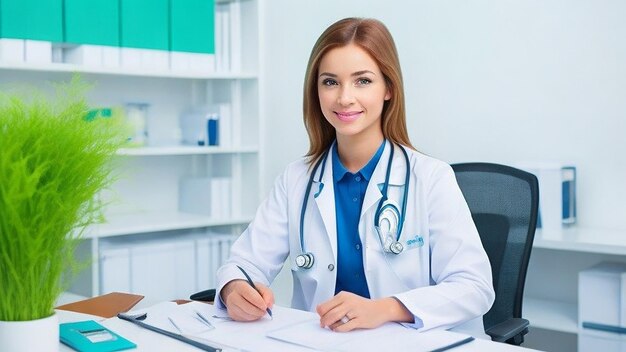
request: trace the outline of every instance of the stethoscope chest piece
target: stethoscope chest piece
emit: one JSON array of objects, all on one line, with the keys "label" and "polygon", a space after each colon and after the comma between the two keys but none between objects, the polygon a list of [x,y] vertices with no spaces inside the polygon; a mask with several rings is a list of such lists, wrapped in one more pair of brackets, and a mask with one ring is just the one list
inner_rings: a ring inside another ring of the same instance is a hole
[{"label": "stethoscope chest piece", "polygon": [[389,247],[389,251],[394,254],[399,254],[403,251],[404,247],[401,242],[397,241],[395,241],[391,243]]},{"label": "stethoscope chest piece", "polygon": [[376,228],[382,245],[385,252],[396,254],[399,254],[403,251],[404,247],[401,242],[398,241],[398,237],[400,218],[400,213],[396,204],[389,200],[388,200],[383,203],[379,212],[378,223],[379,224]]},{"label": "stethoscope chest piece", "polygon": [[297,256],[296,255],[295,261],[298,268],[305,269],[309,269],[313,266],[314,262],[314,257],[312,253],[308,252],[309,253],[302,253]]}]

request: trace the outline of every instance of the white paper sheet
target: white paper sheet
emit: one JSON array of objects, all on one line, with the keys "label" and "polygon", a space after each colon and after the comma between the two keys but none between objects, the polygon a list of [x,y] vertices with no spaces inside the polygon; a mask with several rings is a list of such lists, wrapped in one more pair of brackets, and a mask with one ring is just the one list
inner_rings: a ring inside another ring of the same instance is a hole
[{"label": "white paper sheet", "polygon": [[[147,313],[147,318],[142,322],[176,333],[180,332],[172,325],[168,318],[174,317],[175,322],[183,332],[185,336],[216,347],[223,347],[225,352],[234,351],[288,351],[299,352],[312,350],[299,346],[280,342],[266,337],[266,331],[282,328],[295,323],[314,318],[316,314],[277,306],[273,308],[274,320],[267,316],[255,322],[240,322],[230,321],[214,317],[227,317],[226,312],[216,308],[212,305],[198,302],[193,302],[181,305],[171,302],[164,302],[153,306],[129,312],[131,315]],[[106,319],[102,324],[132,341],[138,344],[138,351],[198,351],[194,347],[186,345],[172,338],[158,334],[117,318]],[[195,325],[198,321],[195,317],[196,311],[206,317],[214,327],[214,329],[199,331],[192,331],[202,325]]]},{"label": "white paper sheet", "polygon": [[[147,313],[146,323],[175,333],[179,333],[168,319],[172,317],[185,336],[189,337],[216,347],[223,347],[225,352],[236,351],[265,351],[298,352],[315,350],[322,351],[384,351],[397,350],[428,351],[466,339],[469,335],[443,331],[434,331],[422,333],[395,323],[389,323],[372,330],[358,330],[346,333],[339,333],[320,327],[318,314],[277,306],[273,307],[273,320],[267,316],[255,322],[238,322],[215,318],[227,316],[226,312],[208,304],[197,302],[179,305],[169,301],[149,307],[129,312],[129,314]],[[139,351],[194,351],[198,349],[169,337],[158,334],[117,318],[110,318],[101,323],[107,327],[136,343]],[[209,329],[196,318],[196,311],[206,317],[215,328]]]},{"label": "white paper sheet", "polygon": [[267,336],[279,340],[323,351],[413,351],[430,351],[468,339],[469,335],[439,330],[422,332],[394,323],[388,323],[374,330],[356,330],[345,333],[334,332],[326,328],[321,328],[318,320],[311,320],[268,332]]}]

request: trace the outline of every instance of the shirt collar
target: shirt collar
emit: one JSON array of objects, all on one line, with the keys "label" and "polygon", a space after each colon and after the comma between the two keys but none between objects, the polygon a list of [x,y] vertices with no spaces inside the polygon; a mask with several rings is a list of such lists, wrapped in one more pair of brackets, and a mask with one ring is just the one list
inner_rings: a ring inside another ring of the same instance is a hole
[{"label": "shirt collar", "polygon": [[[338,182],[347,174],[351,174],[350,171],[345,168],[340,159],[338,154],[337,143],[334,143],[332,149],[333,177],[334,182]],[[369,181],[383,152],[386,140],[384,140],[374,155],[366,165],[360,170],[355,174],[360,174],[365,180]]]}]

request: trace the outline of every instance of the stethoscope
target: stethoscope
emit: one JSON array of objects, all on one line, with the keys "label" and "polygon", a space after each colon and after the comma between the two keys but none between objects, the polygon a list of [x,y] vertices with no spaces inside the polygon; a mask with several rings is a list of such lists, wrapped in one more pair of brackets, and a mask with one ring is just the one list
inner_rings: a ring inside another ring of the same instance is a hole
[{"label": "stethoscope", "polygon": [[[406,206],[408,193],[410,173],[410,164],[408,155],[403,146],[399,146],[403,153],[406,164],[406,168],[405,183],[401,210],[399,210],[397,204],[388,199],[388,191],[392,162],[394,154],[394,144],[392,143],[386,172],[385,181],[381,190],[382,196],[378,204],[375,215],[374,224],[383,248],[384,252],[391,253],[396,255],[402,253],[404,247],[399,240],[401,235],[406,212]],[[322,191],[324,186],[322,180],[325,169],[326,162],[332,145],[323,155],[315,165],[308,181],[302,205],[300,223],[300,245],[301,253],[295,257],[295,261],[297,266],[302,269],[310,269],[314,263],[314,254],[306,251],[304,243],[304,222],[308,200],[317,169],[322,166],[318,179],[319,187],[317,192],[314,196],[316,199]]]}]

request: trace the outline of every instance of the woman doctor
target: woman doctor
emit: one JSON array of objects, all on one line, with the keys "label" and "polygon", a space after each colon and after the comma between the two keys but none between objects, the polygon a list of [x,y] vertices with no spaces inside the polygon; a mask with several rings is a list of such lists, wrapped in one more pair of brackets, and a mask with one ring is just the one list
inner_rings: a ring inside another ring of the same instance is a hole
[{"label": "woman doctor", "polygon": [[[388,321],[403,322],[417,329],[450,328],[464,323],[465,331],[483,335],[482,315],[488,311],[494,300],[490,265],[467,206],[449,165],[416,151],[409,141],[406,125],[403,85],[397,52],[391,35],[382,23],[372,19],[346,18],[331,25],[318,39],[310,56],[304,84],[304,121],[310,140],[310,148],[305,158],[291,163],[277,180],[268,198],[261,204],[253,221],[232,247],[230,259],[218,270],[217,306],[228,309],[228,313],[234,320],[249,321],[263,317],[274,302],[273,292],[267,287],[288,260],[294,283],[292,308],[318,312],[321,326],[338,331],[377,327]],[[237,266],[243,267],[256,283],[257,291],[248,284]]]}]

